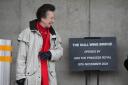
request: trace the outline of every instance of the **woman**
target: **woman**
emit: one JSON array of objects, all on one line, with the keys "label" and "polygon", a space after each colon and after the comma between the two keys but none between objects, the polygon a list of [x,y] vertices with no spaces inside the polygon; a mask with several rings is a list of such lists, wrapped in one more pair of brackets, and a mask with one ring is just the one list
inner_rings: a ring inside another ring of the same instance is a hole
[{"label": "woman", "polygon": [[52,25],[54,23],[54,19],[55,15],[54,16],[55,7],[51,4],[45,4],[38,8],[38,9],[36,13],[37,19],[30,21],[30,23],[29,28],[28,28],[24,30],[20,33],[18,38],[19,44],[19,49],[17,58],[16,71],[16,81],[18,85],[57,85],[56,75],[55,68],[55,62],[59,60],[63,54],[63,49],[61,46],[61,40],[59,36],[53,28]]}]

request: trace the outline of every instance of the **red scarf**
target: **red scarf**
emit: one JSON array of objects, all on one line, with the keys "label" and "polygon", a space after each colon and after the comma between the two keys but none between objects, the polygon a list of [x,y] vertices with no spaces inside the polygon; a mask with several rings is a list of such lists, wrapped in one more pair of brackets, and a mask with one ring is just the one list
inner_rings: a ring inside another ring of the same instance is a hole
[{"label": "red scarf", "polygon": [[[45,28],[42,26],[41,26],[39,22],[37,22],[36,27],[39,31],[42,37],[43,41],[42,47],[40,51],[43,52],[47,52],[50,48],[50,35],[49,28]],[[48,69],[47,60],[41,60],[41,85],[49,85],[48,71]]]}]

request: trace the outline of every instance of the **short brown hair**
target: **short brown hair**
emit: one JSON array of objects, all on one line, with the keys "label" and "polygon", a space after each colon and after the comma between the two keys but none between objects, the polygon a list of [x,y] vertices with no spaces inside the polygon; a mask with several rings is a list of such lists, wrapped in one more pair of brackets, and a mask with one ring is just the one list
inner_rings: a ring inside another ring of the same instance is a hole
[{"label": "short brown hair", "polygon": [[40,21],[42,17],[44,18],[48,17],[46,15],[48,10],[49,11],[55,11],[55,6],[51,4],[44,4],[38,8],[36,14],[37,19]]}]

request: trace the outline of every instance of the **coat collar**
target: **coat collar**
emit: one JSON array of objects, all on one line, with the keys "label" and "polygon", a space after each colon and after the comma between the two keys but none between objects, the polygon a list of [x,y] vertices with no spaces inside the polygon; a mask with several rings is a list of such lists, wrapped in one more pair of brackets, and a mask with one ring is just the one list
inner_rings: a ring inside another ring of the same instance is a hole
[{"label": "coat collar", "polygon": [[[36,24],[38,20],[36,19],[35,19],[29,22],[30,31],[31,30],[33,32],[38,32],[39,34],[39,32],[36,28]],[[56,36],[56,33],[52,26],[51,27],[49,31],[50,31],[50,35],[51,34],[54,36]]]}]

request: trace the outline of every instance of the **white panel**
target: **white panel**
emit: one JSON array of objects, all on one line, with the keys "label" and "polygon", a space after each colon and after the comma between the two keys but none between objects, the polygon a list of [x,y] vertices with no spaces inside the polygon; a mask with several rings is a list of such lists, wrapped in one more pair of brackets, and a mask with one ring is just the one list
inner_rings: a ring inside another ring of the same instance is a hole
[{"label": "white panel", "polygon": [[[1,62],[0,60],[0,85],[10,85],[10,63],[8,62]],[[11,41],[10,40],[6,40],[0,39],[0,45],[11,45]],[[7,51],[0,51],[0,56],[11,56],[11,52]]]}]

